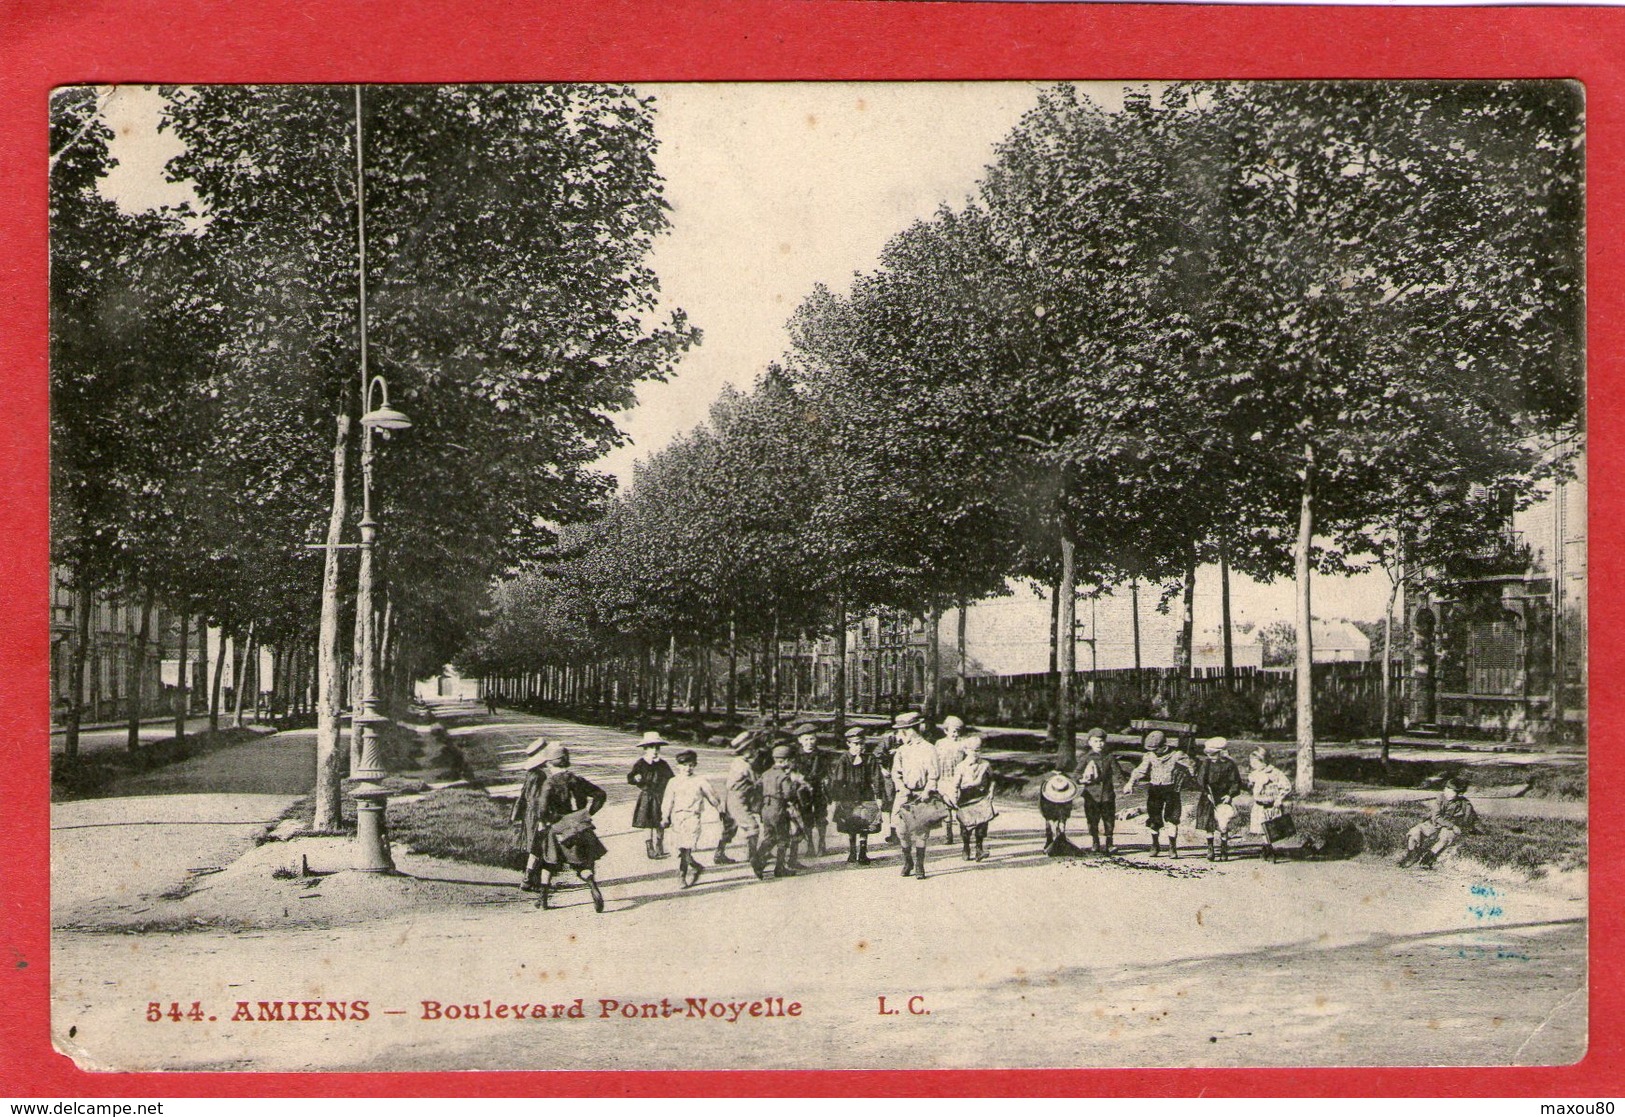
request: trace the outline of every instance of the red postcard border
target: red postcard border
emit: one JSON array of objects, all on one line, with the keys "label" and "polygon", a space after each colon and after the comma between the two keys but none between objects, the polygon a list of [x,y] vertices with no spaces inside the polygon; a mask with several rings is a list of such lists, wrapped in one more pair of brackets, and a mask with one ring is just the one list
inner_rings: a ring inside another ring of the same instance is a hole
[{"label": "red postcard border", "polygon": [[[15,1097],[679,1095],[1449,1095],[1591,1097],[1622,1093],[1623,911],[1614,888],[1625,866],[1619,843],[1625,764],[1612,758],[1622,701],[1606,682],[1618,659],[1622,519],[1616,512],[1625,330],[1625,269],[1619,233],[1625,219],[1625,12],[1615,8],[1428,8],[880,2],[854,0],[562,0],[544,5],[470,0],[377,0],[316,6],[291,0],[14,0],[0,9],[0,376],[7,400],[0,432],[4,542],[0,544],[0,751],[0,846],[4,999],[0,1004],[0,1092]],[[814,1072],[526,1072],[346,1074],[86,1074],[49,1045],[48,810],[46,103],[52,86],[85,82],[387,82],[549,80],[740,80],[1566,77],[1587,85],[1591,533],[1591,664],[1604,685],[1592,688],[1592,804],[1591,1017],[1589,1054],[1574,1067]]]}]

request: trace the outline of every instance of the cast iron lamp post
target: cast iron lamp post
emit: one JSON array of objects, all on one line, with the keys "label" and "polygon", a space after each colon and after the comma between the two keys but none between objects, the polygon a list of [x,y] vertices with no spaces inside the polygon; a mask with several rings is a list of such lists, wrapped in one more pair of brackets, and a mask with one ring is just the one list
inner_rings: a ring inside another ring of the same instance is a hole
[{"label": "cast iron lamp post", "polygon": [[[356,803],[358,856],[355,869],[372,872],[388,872],[394,868],[385,835],[384,811],[389,792],[380,782],[387,774],[379,755],[376,725],[389,719],[378,710],[376,644],[373,628],[374,608],[374,557],[378,524],[372,513],[374,432],[387,439],[388,432],[408,429],[412,425],[407,416],[389,405],[387,384],[381,375],[370,378],[363,399],[361,464],[362,472],[362,514],[360,523],[359,572],[357,602],[357,634],[360,650],[359,677],[360,695],[352,705],[352,743],[349,793]],[[374,388],[382,395],[377,408],[373,407]]]}]

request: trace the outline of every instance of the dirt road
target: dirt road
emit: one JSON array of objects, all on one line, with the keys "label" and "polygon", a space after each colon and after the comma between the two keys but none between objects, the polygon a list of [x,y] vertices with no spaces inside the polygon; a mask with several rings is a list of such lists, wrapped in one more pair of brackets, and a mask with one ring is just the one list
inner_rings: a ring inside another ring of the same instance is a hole
[{"label": "dirt road", "polygon": [[[499,768],[525,738],[547,730],[573,739],[584,770],[616,794],[605,820],[609,911],[595,916],[579,888],[561,893],[559,910],[536,911],[494,871],[449,867],[479,899],[340,927],[162,935],[58,933],[53,960],[57,1044],[87,1066],[132,1069],[338,1069],[1433,1064],[1555,1063],[1578,1059],[1585,1047],[1585,894],[1577,881],[1527,883],[1454,871],[1411,875],[1371,860],[1316,864],[1153,860],[1138,851],[1120,859],[1056,862],[1038,855],[1037,812],[1009,803],[995,822],[990,861],[969,865],[938,844],[930,880],[902,879],[895,850],[867,869],[831,856],[804,877],[759,883],[741,866],[712,869],[696,889],[678,890],[673,862],[646,860],[617,776],[636,754],[627,735],[528,720],[460,727],[467,743],[488,745]],[[412,890],[422,882],[341,874],[315,890]],[[703,755],[701,774],[720,778],[724,758],[714,749]],[[403,860],[420,877],[432,867]]]}]

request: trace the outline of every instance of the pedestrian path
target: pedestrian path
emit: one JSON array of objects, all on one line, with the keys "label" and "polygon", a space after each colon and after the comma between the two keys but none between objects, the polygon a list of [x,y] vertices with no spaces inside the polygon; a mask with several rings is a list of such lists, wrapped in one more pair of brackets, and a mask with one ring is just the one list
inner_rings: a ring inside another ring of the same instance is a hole
[{"label": "pedestrian path", "polygon": [[[127,748],[127,723],[90,725],[81,727],[78,749],[82,755],[113,749]],[[143,720],[139,728],[139,740],[145,744],[174,737],[174,718]],[[63,753],[66,745],[66,730],[53,728],[50,738],[50,746],[53,754]],[[188,719],[185,730],[189,735],[207,731],[209,721],[207,715]]]},{"label": "pedestrian path", "polygon": [[114,796],[51,804],[52,923],[56,926],[105,920],[110,914],[139,915],[155,898],[178,893],[199,877],[225,867],[248,850],[314,784],[315,732],[307,730],[281,733],[222,749],[121,782]]}]

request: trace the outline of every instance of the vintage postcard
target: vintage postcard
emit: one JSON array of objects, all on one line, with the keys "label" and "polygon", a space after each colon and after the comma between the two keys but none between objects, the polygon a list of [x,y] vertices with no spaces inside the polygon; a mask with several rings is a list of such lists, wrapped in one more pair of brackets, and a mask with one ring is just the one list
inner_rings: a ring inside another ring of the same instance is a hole
[{"label": "vintage postcard", "polygon": [[50,96],[51,1039],[89,1072],[1567,1066],[1588,1050],[1586,89],[1576,81],[1516,80],[1039,81],[62,86]]}]

